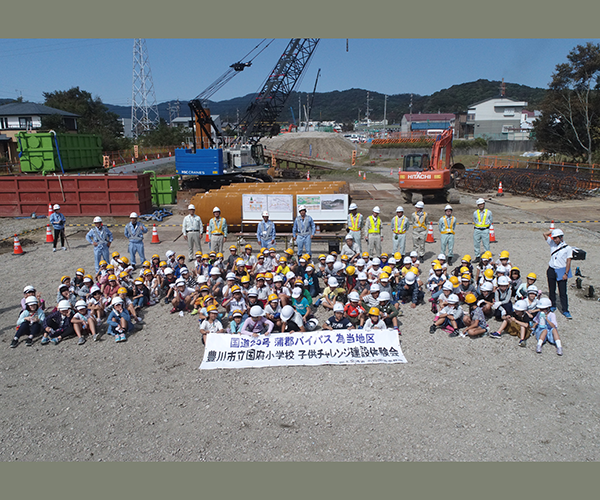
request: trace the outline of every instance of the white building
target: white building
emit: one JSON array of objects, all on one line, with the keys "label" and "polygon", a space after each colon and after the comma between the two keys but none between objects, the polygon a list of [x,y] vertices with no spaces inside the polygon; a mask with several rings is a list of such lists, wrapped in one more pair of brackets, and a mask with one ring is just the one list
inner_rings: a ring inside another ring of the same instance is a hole
[{"label": "white building", "polygon": [[468,111],[466,125],[466,138],[477,138],[482,137],[486,139],[497,140],[528,140],[530,136],[530,129],[523,120],[523,112],[528,103],[524,101],[518,101],[504,97],[497,97],[476,103],[468,107]]}]

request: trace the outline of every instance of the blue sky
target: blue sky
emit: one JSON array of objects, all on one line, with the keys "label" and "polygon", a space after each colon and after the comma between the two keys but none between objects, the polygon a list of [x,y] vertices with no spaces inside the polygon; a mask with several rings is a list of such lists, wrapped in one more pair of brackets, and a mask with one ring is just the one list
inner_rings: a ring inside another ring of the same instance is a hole
[{"label": "blue sky", "polygon": [[[322,39],[298,90],[312,92],[317,70],[321,69],[317,92],[362,88],[387,94],[412,93],[426,95],[453,85],[480,79],[498,80],[546,88],[556,64],[565,62],[567,54],[575,45],[591,41],[598,44],[599,39],[349,39],[349,52],[346,52],[346,39]],[[132,90],[133,39],[0,39],[0,98],[14,98],[22,94],[25,100],[43,102],[42,91],[67,90],[76,85],[111,104],[130,105]],[[186,100],[195,97],[227,70],[229,65],[240,60],[259,43],[261,39],[146,39],[157,102],[180,98]],[[289,40],[277,39],[242,73],[238,75],[212,98],[217,101],[256,92],[277,61]]]}]

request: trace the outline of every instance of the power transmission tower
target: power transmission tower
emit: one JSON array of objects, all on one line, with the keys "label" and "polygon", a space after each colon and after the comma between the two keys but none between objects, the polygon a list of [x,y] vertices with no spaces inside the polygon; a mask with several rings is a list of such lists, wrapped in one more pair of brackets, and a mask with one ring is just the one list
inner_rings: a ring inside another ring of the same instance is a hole
[{"label": "power transmission tower", "polygon": [[159,124],[159,117],[154,87],[148,57],[148,53],[145,39],[134,39],[133,58],[132,112],[131,117],[132,136],[135,138],[144,133],[151,130]]}]

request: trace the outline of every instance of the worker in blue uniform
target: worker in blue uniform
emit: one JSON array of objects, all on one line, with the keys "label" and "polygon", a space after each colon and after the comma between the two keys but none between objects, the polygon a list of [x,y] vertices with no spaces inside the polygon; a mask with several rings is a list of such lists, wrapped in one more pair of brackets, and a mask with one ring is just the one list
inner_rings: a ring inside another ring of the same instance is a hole
[{"label": "worker in blue uniform", "polygon": [[135,211],[130,214],[130,221],[126,226],[124,232],[125,237],[129,239],[129,247],[130,261],[134,268],[136,267],[136,252],[140,259],[140,264],[146,260],[145,256],[143,239],[143,235],[149,231],[142,223],[138,221],[138,215]]},{"label": "worker in blue uniform", "polygon": [[110,261],[109,249],[113,239],[112,233],[108,228],[104,226],[101,217],[98,216],[93,219],[94,227],[87,233],[86,238],[87,241],[94,246],[95,265],[96,273],[98,272],[100,268],[99,264],[101,260]]}]

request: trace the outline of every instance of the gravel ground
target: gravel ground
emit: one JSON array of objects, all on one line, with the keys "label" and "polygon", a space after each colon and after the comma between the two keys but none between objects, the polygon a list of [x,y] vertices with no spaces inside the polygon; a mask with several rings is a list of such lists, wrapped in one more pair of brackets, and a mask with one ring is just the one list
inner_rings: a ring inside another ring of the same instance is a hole
[{"label": "gravel ground", "polygon": [[[450,338],[441,332],[427,333],[433,316],[427,307],[403,308],[402,349],[409,363],[386,365],[298,367],[198,371],[203,352],[197,321],[191,316],[172,316],[165,305],[156,305],[145,312],[146,326],[118,346],[109,338],[79,346],[73,338],[54,345],[9,348],[24,284],[34,284],[52,304],[59,277],[80,267],[93,270],[93,253],[82,232],[69,229],[71,251],[52,253],[42,231],[33,234],[23,256],[0,254],[0,269],[5,281],[0,306],[0,392],[4,409],[0,417],[0,460],[181,461],[406,461],[595,461],[600,459],[600,384],[598,377],[600,354],[596,325],[585,319],[598,319],[598,303],[570,289],[572,321],[558,318],[565,355],[559,358],[551,346],[545,346],[542,356],[535,353],[534,343],[519,349],[516,339],[504,336],[499,340]],[[491,246],[495,256],[504,249],[511,251],[511,260],[525,273],[533,271],[544,277],[549,254],[539,225],[499,225],[494,226],[499,243]],[[598,233],[573,225],[564,227],[567,242],[588,250],[588,260],[579,263],[585,276],[599,276],[600,260],[592,250],[598,243]],[[147,254],[187,250],[182,238],[173,244],[178,228],[159,228],[161,245],[147,245]],[[523,210],[489,202],[496,221],[540,220]],[[472,253],[472,228],[460,225],[455,254]],[[467,194],[455,211],[459,221],[469,220],[475,197]],[[385,214],[393,211],[398,200],[377,201]],[[439,218],[444,204],[427,205],[426,209]],[[427,262],[440,250],[437,243],[428,245]],[[125,253],[126,241],[119,235],[113,248]],[[15,220],[0,220],[0,229],[9,226],[15,232]],[[369,200],[358,203],[364,214],[374,202]],[[592,278],[584,278],[584,285],[600,287]],[[544,278],[537,283],[545,289]]]}]

